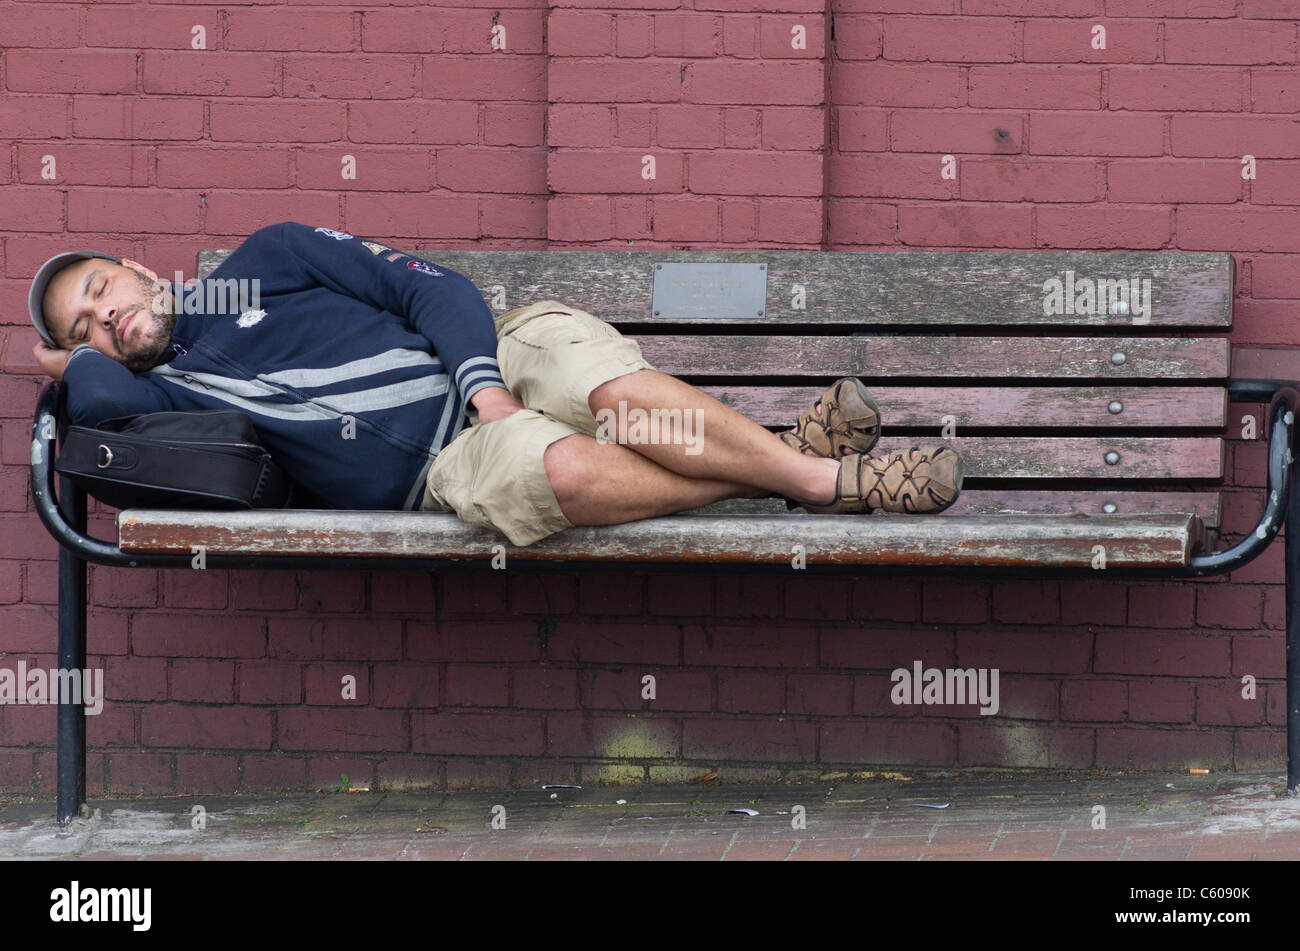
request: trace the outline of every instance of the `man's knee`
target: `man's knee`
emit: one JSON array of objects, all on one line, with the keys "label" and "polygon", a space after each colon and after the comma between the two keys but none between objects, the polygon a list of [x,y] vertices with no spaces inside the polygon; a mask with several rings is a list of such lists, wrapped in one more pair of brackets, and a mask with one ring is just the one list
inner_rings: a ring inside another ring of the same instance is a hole
[{"label": "man's knee", "polygon": [[594,417],[600,408],[614,408],[620,399],[626,400],[647,377],[658,373],[658,371],[643,368],[634,370],[609,380],[592,389],[588,397],[588,406]]},{"label": "man's knee", "polygon": [[597,444],[595,439],[584,434],[575,433],[556,440],[548,445],[542,458],[547,478],[556,497],[562,507],[568,502],[579,497],[596,473],[591,458],[591,451]]}]

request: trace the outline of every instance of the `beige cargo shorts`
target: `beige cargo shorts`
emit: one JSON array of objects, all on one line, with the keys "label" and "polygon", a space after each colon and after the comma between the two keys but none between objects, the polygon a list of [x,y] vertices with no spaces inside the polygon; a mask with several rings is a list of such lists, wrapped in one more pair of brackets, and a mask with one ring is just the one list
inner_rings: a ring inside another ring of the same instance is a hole
[{"label": "beige cargo shorts", "polygon": [[483,425],[470,405],[470,424],[437,455],[429,471],[422,504],[424,511],[454,511],[465,523],[500,530],[515,546],[526,546],[573,525],[563,514],[545,473],[543,455],[550,443],[576,432],[596,436],[598,425],[587,404],[591,391],[603,383],[639,369],[654,369],[642,356],[639,346],[596,316],[554,300],[543,300],[496,316],[497,360],[506,388],[527,408]]}]

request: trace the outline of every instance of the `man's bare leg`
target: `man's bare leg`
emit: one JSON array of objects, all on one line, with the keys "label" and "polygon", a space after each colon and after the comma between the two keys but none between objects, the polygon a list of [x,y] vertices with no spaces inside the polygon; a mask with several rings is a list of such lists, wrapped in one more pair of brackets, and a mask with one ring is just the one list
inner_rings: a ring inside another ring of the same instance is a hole
[{"label": "man's bare leg", "polygon": [[[839,466],[838,460],[807,456],[785,445],[775,434],[685,382],[655,370],[641,369],[604,383],[591,392],[588,406],[599,421],[602,409],[618,416],[622,401],[624,413],[631,410],[680,410],[697,420],[697,452],[689,453],[685,434],[671,429],[654,442],[643,443],[629,442],[626,446],[672,472],[693,479],[711,480],[768,490],[751,494],[762,495],[774,492],[799,501],[826,504],[834,500]],[[638,486],[630,485],[629,492],[635,494]]]},{"label": "man's bare leg", "polygon": [[690,478],[671,471],[631,449],[616,444],[602,442],[580,432],[552,442],[545,451],[544,462],[548,479],[564,514],[575,525],[607,525],[680,512],[726,498],[760,497],[768,494],[766,490],[747,485],[719,480]]}]

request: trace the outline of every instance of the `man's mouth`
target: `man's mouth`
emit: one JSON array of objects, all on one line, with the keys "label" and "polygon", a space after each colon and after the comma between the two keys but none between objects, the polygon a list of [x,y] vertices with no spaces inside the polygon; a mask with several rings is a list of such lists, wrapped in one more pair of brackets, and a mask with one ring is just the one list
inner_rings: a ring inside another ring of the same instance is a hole
[{"label": "man's mouth", "polygon": [[131,311],[124,317],[119,320],[117,328],[119,341],[124,344],[126,340],[126,334],[134,319],[138,310],[138,308]]}]

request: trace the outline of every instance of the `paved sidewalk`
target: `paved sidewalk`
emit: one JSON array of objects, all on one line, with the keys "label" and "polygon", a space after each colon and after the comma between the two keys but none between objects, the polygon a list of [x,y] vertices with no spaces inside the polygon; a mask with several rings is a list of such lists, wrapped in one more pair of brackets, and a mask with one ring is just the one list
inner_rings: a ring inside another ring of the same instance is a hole
[{"label": "paved sidewalk", "polygon": [[[735,786],[707,782],[681,785],[459,791],[327,792],[246,797],[193,796],[91,801],[92,814],[59,831],[50,801],[0,800],[0,859],[373,859],[510,860],[601,859],[790,860],[917,859],[1268,860],[1300,858],[1300,799],[1284,797],[1281,774],[1086,774],[1027,778],[1001,773],[907,773],[836,774],[813,782]],[[758,815],[728,814],[728,809],[753,809]]]}]

